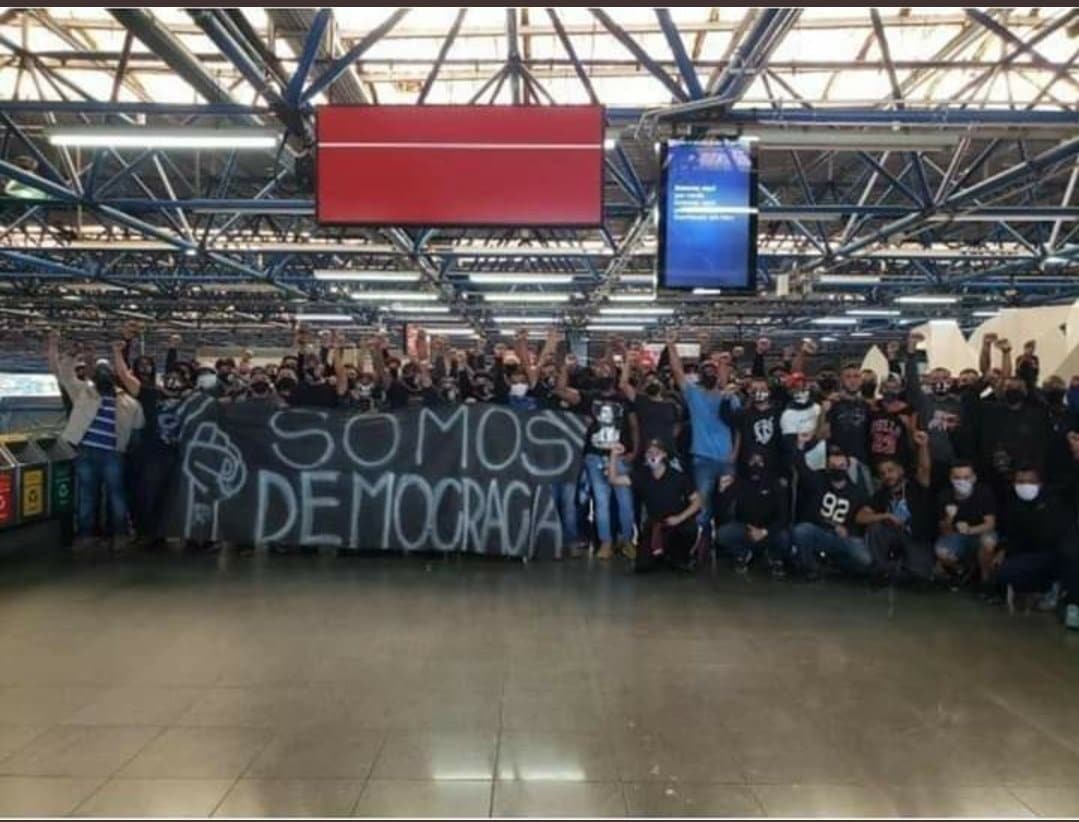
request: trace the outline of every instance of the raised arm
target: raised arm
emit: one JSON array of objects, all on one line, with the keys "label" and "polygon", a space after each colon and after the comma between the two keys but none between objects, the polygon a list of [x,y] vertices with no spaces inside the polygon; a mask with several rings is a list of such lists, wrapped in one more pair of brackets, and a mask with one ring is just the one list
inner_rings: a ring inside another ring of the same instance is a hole
[{"label": "raised arm", "polygon": [[127,350],[127,343],[123,341],[113,342],[113,365],[117,380],[121,385],[131,396],[136,397],[141,393],[141,382],[130,370],[125,359],[125,354]]},{"label": "raised arm", "polygon": [[624,357],[619,370],[619,389],[623,395],[631,402],[635,402],[638,393],[630,381],[632,366],[628,355]]},{"label": "raised arm", "polygon": [[752,367],[752,376],[762,378],[766,377],[765,356],[770,348],[770,340],[766,337],[762,337],[756,341]]},{"label": "raised arm", "polygon": [[333,335],[333,343],[334,347],[333,362],[337,394],[339,398],[345,396],[348,392],[349,388],[344,354],[344,350],[346,341],[343,334],[335,331]]},{"label": "raised arm", "polygon": [[385,339],[381,336],[375,336],[370,340],[369,344],[371,352],[372,364],[376,382],[383,386],[384,390],[389,387],[391,380],[391,376],[388,372],[385,365],[385,358],[386,344]]},{"label": "raised arm", "polygon": [[986,333],[982,339],[981,348],[979,358],[979,369],[983,378],[987,377],[991,368],[991,353],[992,345],[998,340],[998,335],[991,333]]},{"label": "raised arm", "polygon": [[1010,341],[1006,339],[1001,339],[997,341],[997,346],[1000,350],[1002,354],[1001,375],[1001,385],[1006,380],[1012,377],[1013,373],[1012,347]]},{"label": "raised arm", "polygon": [[559,333],[556,330],[552,329],[548,331],[544,344],[538,357],[534,364],[529,364],[528,369],[528,376],[530,387],[534,388],[538,382],[541,368],[545,363],[554,358],[560,339]]},{"label": "raised arm", "polygon": [[816,344],[806,339],[798,348],[794,356],[792,363],[792,370],[796,372],[806,373],[810,357],[815,354],[817,349]]},{"label": "raised arm", "polygon": [[563,359],[558,372],[554,394],[574,406],[578,405],[581,400],[581,395],[577,390],[569,386],[568,382],[569,378],[568,367]]},{"label": "raised arm", "polygon": [[928,433],[923,431],[918,431],[913,434],[913,441],[917,450],[917,464],[915,478],[919,485],[925,488],[929,488],[931,480],[931,456]]},{"label": "raised arm", "polygon": [[676,384],[682,390],[687,384],[683,364],[677,350],[677,341],[678,335],[677,331],[673,329],[669,329],[666,335],[666,345],[672,376]]}]

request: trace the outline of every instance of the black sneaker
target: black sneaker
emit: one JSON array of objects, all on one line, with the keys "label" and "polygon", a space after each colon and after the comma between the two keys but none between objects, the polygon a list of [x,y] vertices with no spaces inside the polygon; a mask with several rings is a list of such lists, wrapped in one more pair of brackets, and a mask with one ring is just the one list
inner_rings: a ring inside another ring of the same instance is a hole
[{"label": "black sneaker", "polygon": [[737,574],[742,575],[748,575],[750,565],[752,558],[751,553],[744,556],[735,558],[734,563],[734,569]]},{"label": "black sneaker", "polygon": [[770,569],[772,578],[778,580],[785,579],[787,575],[784,564],[781,560],[778,560],[770,562]]}]

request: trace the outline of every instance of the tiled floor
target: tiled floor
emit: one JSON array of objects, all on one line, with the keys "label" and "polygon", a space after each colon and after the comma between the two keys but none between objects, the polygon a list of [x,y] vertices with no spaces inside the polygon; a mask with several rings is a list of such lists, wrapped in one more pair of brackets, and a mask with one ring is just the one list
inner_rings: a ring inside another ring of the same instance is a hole
[{"label": "tiled floor", "polygon": [[635,578],[619,567],[582,562],[521,564],[479,559],[162,556],[92,564],[6,559],[0,563],[0,815],[185,816],[865,815],[1079,815],[1079,640],[1044,615],[1010,617],[961,596],[878,591],[837,583],[811,585],[736,578],[726,572]]}]

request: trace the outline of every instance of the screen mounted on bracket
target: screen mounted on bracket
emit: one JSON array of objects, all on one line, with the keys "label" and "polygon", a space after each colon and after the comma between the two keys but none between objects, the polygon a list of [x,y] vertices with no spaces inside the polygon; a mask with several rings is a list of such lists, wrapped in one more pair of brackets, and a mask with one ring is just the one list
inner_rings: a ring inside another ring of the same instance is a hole
[{"label": "screen mounted on bracket", "polygon": [[756,286],[757,204],[757,159],[754,142],[738,140],[690,141],[672,140],[661,147],[661,183],[658,213],[657,265],[659,284],[668,289],[714,289],[738,291],[754,290]]}]

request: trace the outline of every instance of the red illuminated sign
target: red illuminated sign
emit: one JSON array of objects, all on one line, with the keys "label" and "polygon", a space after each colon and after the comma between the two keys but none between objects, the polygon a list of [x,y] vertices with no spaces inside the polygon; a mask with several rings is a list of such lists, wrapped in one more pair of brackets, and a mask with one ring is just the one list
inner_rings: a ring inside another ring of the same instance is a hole
[{"label": "red illuminated sign", "polygon": [[602,222],[604,113],[598,106],[325,106],[317,109],[317,216],[319,223],[381,225],[599,226]]}]

